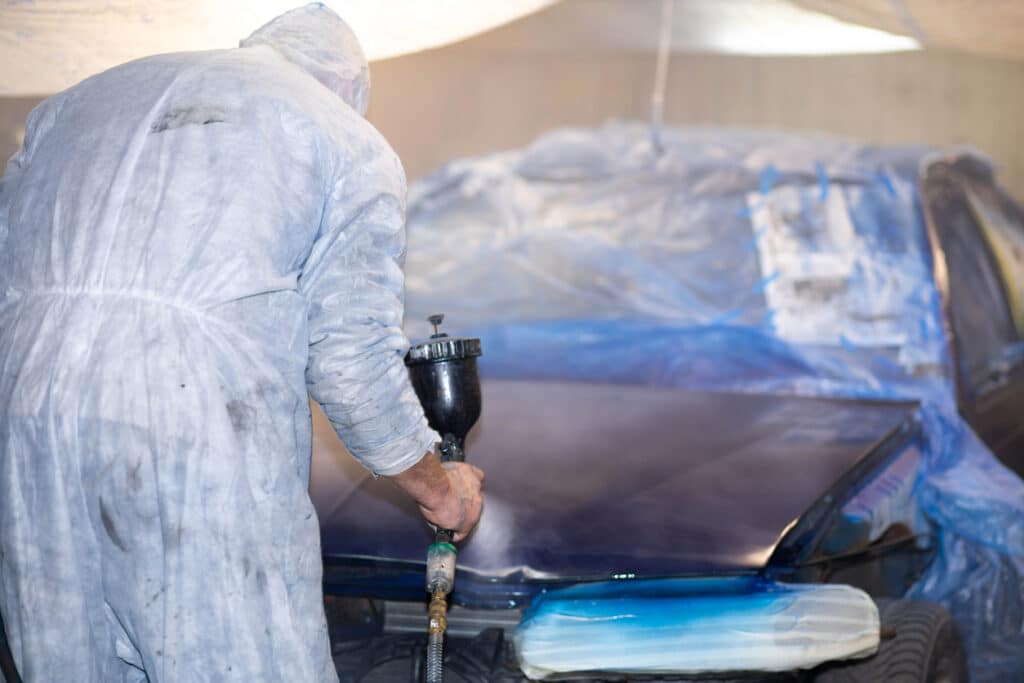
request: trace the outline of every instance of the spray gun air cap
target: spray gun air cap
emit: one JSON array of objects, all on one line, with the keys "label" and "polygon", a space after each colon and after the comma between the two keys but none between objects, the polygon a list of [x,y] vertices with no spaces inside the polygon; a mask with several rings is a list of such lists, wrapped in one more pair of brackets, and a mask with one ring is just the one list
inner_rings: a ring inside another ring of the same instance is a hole
[{"label": "spray gun air cap", "polygon": [[434,333],[429,339],[412,346],[406,356],[405,361],[407,366],[451,360],[462,360],[481,356],[481,346],[479,338],[452,337],[438,330],[444,318],[444,314],[434,314],[427,319],[434,327]]}]

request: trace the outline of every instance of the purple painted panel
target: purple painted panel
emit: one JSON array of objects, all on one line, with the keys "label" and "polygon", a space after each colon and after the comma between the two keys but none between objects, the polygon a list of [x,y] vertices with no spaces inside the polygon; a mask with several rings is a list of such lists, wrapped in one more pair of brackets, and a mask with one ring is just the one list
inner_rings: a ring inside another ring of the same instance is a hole
[{"label": "purple painted panel", "polygon": [[[468,440],[469,459],[487,471],[485,515],[475,535],[460,547],[459,568],[497,576],[518,572],[536,578],[605,578],[617,575],[645,576],[720,571],[749,571],[762,567],[785,530],[850,467],[909,417],[915,406],[906,403],[836,400],[669,390],[617,385],[523,381],[485,381],[483,416]],[[363,477],[313,482],[312,491],[322,521],[324,554],[422,562],[431,535],[415,509],[390,482]]]}]

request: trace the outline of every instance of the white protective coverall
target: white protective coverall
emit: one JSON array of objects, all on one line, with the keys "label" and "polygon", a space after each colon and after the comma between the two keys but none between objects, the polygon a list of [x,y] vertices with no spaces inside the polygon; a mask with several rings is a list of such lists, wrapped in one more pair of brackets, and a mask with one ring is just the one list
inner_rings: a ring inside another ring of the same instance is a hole
[{"label": "white protective coverall", "polygon": [[0,187],[0,606],[15,659],[26,682],[335,681],[323,611],[318,521],[308,495],[312,429],[306,391],[320,403],[350,451],[376,474],[395,474],[416,463],[438,438],[426,422],[403,365],[404,175],[398,158],[363,116],[368,98],[368,65],[354,36],[336,14],[316,4],[279,16],[233,50],[161,55],[115,67],[43,102],[31,114],[23,147],[10,162]]}]

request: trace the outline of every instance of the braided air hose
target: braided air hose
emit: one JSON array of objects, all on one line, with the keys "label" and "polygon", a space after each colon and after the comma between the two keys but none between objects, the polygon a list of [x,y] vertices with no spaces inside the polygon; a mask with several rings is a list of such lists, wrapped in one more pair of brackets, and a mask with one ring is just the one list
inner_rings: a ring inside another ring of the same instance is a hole
[{"label": "braided air hose", "polygon": [[426,666],[426,683],[442,683],[443,679],[443,646],[444,634],[440,632],[429,634],[427,653]]},{"label": "braided air hose", "polygon": [[428,549],[427,555],[426,586],[431,595],[428,611],[428,641],[426,665],[426,683],[443,683],[443,644],[444,634],[447,627],[447,596],[454,586],[456,554],[455,546],[450,543],[453,531],[439,530],[435,541]]}]

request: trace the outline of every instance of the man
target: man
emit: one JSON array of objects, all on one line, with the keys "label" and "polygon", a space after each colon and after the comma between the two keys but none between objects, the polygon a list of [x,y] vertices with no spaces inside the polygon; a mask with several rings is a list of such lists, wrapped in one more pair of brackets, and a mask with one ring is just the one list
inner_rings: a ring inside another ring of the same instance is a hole
[{"label": "man", "polygon": [[352,454],[378,475],[390,477],[417,500],[428,522],[468,534],[480,516],[482,472],[464,464],[442,467],[430,450],[439,437],[428,427],[403,365],[404,174],[396,156],[363,117],[368,99],[368,67],[353,33],[331,10],[312,4],[274,19],[234,50],[156,56],[113,68],[45,101],[31,114],[24,143],[0,184],[0,606],[16,663],[25,682],[335,681],[322,604],[318,523],[308,495],[311,437],[307,393],[318,401]]}]

